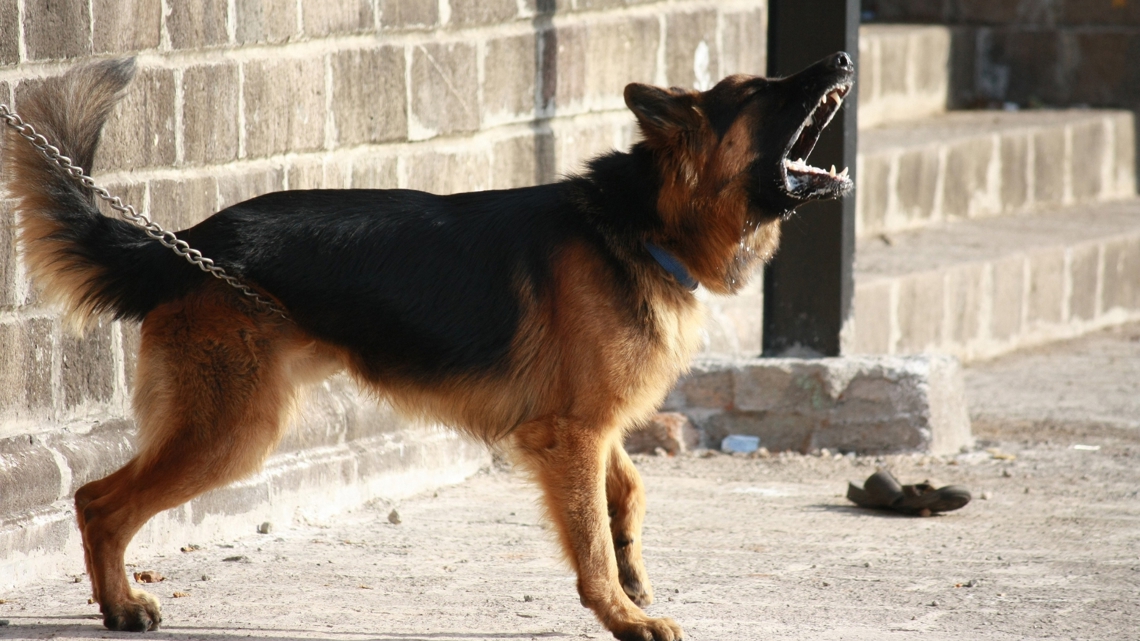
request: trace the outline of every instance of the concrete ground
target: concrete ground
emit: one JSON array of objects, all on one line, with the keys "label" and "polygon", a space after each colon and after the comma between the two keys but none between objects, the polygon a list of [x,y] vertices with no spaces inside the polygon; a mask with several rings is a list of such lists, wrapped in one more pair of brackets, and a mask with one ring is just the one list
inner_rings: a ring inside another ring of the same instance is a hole
[{"label": "concrete ground", "polygon": [[[675,618],[691,639],[879,640],[886,639],[1138,639],[1140,628],[1140,327],[1129,327],[971,367],[967,372],[979,447],[954,457],[787,455],[755,460],[721,455],[637,459],[650,491],[645,553],[658,598],[649,613]],[[157,570],[166,580],[146,587],[164,602],[164,627],[147,637],[208,640],[461,641],[476,639],[610,638],[578,601],[573,578],[560,561],[551,532],[542,525],[535,491],[516,474],[493,468],[460,485],[393,505],[377,504],[327,522],[284,525],[232,541],[185,541],[201,549],[131,549],[132,571]],[[138,638],[102,629],[79,567],[72,576],[45,576],[39,584],[0,596],[0,638]],[[855,509],[843,496],[847,481],[861,481],[881,465],[905,481],[965,484],[976,499],[959,512],[928,518],[903,517]],[[388,523],[394,507],[403,522]]]}]

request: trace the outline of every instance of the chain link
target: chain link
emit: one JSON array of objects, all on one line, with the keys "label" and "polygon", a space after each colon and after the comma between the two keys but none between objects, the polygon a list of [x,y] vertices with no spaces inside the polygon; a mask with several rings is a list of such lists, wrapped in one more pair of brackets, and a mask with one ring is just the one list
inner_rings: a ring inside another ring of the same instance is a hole
[{"label": "chain link", "polygon": [[223,281],[254,301],[263,308],[288,320],[288,316],[285,311],[237,278],[229,274],[220,266],[171,232],[151,220],[147,214],[138,212],[130,205],[125,205],[118,196],[113,196],[104,188],[99,185],[68,157],[64,155],[41,134],[37,133],[31,124],[27,123],[5,104],[0,103],[0,117],[21,136],[83,186],[103,200],[124,219],[143,230],[145,234],[201,270]]}]

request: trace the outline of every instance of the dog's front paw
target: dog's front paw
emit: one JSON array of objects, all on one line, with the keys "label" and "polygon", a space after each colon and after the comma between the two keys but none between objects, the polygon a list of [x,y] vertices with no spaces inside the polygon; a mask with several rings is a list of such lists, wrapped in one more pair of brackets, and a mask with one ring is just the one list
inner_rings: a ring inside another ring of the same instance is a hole
[{"label": "dog's front paw", "polygon": [[683,639],[683,632],[680,626],[669,618],[645,618],[640,620],[620,623],[612,626],[611,631],[615,637],[621,641],[679,641]]},{"label": "dog's front paw", "polygon": [[124,601],[117,603],[101,604],[100,608],[104,618],[104,626],[110,630],[117,631],[143,632],[157,629],[162,621],[161,608],[157,599],[148,593],[140,590],[131,590],[130,596]]}]

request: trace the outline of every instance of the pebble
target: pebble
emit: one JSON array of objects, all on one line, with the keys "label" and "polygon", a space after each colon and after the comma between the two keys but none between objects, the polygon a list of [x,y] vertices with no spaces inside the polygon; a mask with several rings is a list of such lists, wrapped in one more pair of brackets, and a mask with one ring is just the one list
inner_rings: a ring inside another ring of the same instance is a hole
[{"label": "pebble", "polygon": [[392,524],[399,524],[402,522],[399,514],[395,508],[388,514],[388,521]]},{"label": "pebble", "polygon": [[6,619],[0,619],[0,627],[6,626],[10,625],[10,621]]},{"label": "pebble", "polygon": [[272,524],[267,521],[260,524],[257,528],[257,532],[261,534],[268,534],[271,532]]},{"label": "pebble", "polygon": [[250,559],[244,555],[238,555],[224,558],[222,562],[236,562],[249,563]]},{"label": "pebble", "polygon": [[986,491],[981,493],[980,498],[982,500],[989,500],[992,498],[992,494],[990,492]]}]

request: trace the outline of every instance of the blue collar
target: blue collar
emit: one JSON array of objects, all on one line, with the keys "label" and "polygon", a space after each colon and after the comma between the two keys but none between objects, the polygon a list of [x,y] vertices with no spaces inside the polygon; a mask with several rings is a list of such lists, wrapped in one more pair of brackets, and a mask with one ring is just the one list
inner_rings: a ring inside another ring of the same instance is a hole
[{"label": "blue collar", "polygon": [[690,291],[694,291],[697,287],[698,283],[691,275],[687,269],[673,254],[653,243],[648,241],[644,241],[644,246],[658,263],[681,285]]}]

